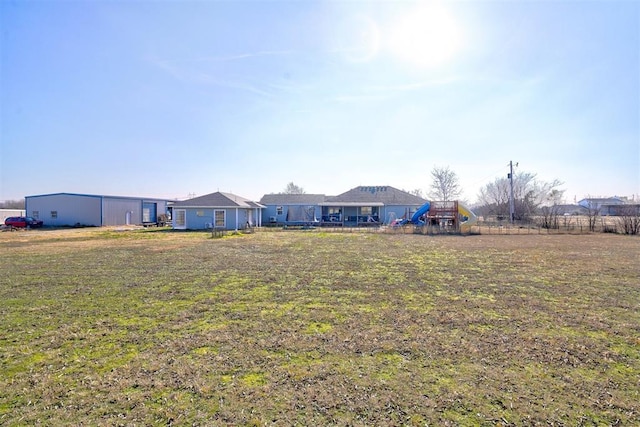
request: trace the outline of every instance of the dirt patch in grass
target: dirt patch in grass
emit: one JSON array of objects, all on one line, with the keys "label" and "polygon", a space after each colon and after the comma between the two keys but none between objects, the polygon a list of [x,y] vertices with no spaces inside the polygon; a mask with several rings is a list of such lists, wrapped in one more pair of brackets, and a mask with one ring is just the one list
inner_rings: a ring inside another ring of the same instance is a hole
[{"label": "dirt patch in grass", "polygon": [[44,424],[127,425],[137,424],[306,425],[533,425],[630,425],[640,422],[640,270],[637,238],[612,235],[436,236],[306,232],[262,232],[212,240],[209,234],[138,230],[86,229],[0,234],[2,257],[0,281],[0,423],[6,425]]}]

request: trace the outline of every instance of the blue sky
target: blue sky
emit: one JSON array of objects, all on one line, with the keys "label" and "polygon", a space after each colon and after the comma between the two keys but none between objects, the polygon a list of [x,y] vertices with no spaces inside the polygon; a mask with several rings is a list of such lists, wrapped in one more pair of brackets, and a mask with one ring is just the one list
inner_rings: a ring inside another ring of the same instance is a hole
[{"label": "blue sky", "polygon": [[433,166],[448,167],[458,175],[465,199],[473,203],[481,187],[507,174],[509,161],[519,162],[518,171],[534,173],[543,181],[561,180],[569,202],[589,195],[640,195],[640,3],[629,1],[527,1],[401,2],[161,1],[0,1],[0,200],[18,199],[28,195],[62,192],[178,198],[225,190],[257,201],[264,194],[282,191],[290,181],[310,192],[336,195],[359,185],[391,185],[404,190],[429,189]]}]

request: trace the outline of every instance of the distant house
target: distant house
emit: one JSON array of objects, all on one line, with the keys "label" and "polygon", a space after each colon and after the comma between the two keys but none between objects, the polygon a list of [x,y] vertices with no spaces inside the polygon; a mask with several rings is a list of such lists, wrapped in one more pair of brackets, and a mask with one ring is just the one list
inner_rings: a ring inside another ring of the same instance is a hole
[{"label": "distant house", "polygon": [[261,197],[260,204],[266,206],[262,213],[263,217],[263,223],[273,225],[278,224],[283,225],[303,225],[318,224],[321,214],[320,203],[324,201],[327,196],[320,194],[268,194]]},{"label": "distant house", "polygon": [[395,219],[409,218],[426,200],[390,186],[359,186],[337,196],[327,196],[320,194],[271,194],[263,196],[260,203],[266,206],[263,212],[263,222],[275,224],[315,224],[323,226],[373,226],[388,223]]},{"label": "distant house", "polygon": [[616,197],[609,197],[607,198],[586,198],[578,201],[578,205],[582,206],[588,209],[599,209],[603,205],[610,205],[623,204],[626,202],[622,198]]},{"label": "distant house", "polygon": [[55,194],[35,195],[25,197],[25,209],[27,215],[42,220],[45,226],[102,226],[155,224],[158,220],[158,215],[166,214],[169,201],[161,199],[138,197],[128,197],[69,193],[53,193]]},{"label": "distant house", "polygon": [[620,209],[616,207],[625,204],[626,200],[619,197],[610,197],[606,198],[586,198],[579,201],[578,204],[583,207],[589,210],[596,212],[601,215],[616,215],[619,210]]},{"label": "distant house", "polygon": [[172,207],[172,221],[174,229],[189,229],[194,230],[212,228],[231,230],[243,229],[249,226],[262,226],[262,220],[261,210],[265,209],[263,205],[230,193],[216,192],[187,200],[174,203]]}]

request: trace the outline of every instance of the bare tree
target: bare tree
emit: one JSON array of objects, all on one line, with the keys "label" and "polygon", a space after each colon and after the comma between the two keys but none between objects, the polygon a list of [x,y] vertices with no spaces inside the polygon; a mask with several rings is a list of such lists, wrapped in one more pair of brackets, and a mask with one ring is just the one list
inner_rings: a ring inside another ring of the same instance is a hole
[{"label": "bare tree", "polygon": [[[564,196],[564,190],[560,190],[556,188],[552,188],[547,197],[548,202],[552,205],[558,205],[562,204]],[[562,183],[558,183],[559,186]]]},{"label": "bare tree", "polygon": [[305,190],[301,187],[297,186],[294,182],[289,182],[284,190],[281,194],[305,194]]},{"label": "bare tree", "polygon": [[[515,211],[515,218],[520,220],[525,219],[536,213],[541,206],[557,204],[562,198],[565,191],[558,188],[563,183],[556,179],[550,182],[541,181],[537,179],[535,174],[524,172],[514,173],[513,182],[513,188]],[[492,182],[481,188],[478,198],[483,211],[490,215],[509,217],[510,182],[508,178],[499,178]]]},{"label": "bare tree", "polygon": [[425,198],[421,189],[415,189],[410,191],[409,192],[409,193],[416,196],[424,199]]},{"label": "bare tree", "polygon": [[620,212],[619,223],[624,234],[632,235],[636,235],[640,234],[640,205],[632,204],[634,205],[629,205],[623,206]]},{"label": "bare tree", "polygon": [[435,166],[431,172],[432,180],[430,197],[437,200],[448,201],[460,197],[461,191],[457,175],[447,167],[439,167]]},{"label": "bare tree", "polygon": [[509,181],[506,179],[497,179],[492,183],[488,184],[484,187],[480,189],[480,193],[478,197],[479,203],[478,212],[485,216],[495,215],[499,218],[509,216]]},{"label": "bare tree", "polygon": [[541,208],[540,225],[542,228],[553,229],[559,229],[559,209],[557,205],[553,205],[551,206],[544,206]]},{"label": "bare tree", "polygon": [[[564,191],[556,188],[552,188],[546,196],[541,192],[541,197],[543,205],[540,210],[540,225],[542,228],[553,229],[559,229],[559,222],[560,210],[559,206],[562,202]],[[538,189],[542,192],[547,189],[542,186]],[[565,226],[567,222],[565,218]]]},{"label": "bare tree", "polygon": [[599,215],[600,211],[598,204],[593,202],[589,197],[587,198],[588,202],[586,208],[586,213],[588,225],[588,231],[594,232],[596,228],[597,219]]}]

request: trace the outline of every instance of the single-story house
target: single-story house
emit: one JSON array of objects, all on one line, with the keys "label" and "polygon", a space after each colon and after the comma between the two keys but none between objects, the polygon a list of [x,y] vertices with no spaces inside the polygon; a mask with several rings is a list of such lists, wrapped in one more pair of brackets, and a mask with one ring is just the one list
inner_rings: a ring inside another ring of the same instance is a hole
[{"label": "single-story house", "polygon": [[172,207],[172,224],[174,229],[188,229],[195,230],[212,228],[230,230],[235,230],[262,225],[262,216],[261,212],[265,207],[261,204],[230,193],[217,192],[182,201],[175,202]]},{"label": "single-story house", "polygon": [[329,197],[319,204],[322,210],[321,225],[361,226],[387,224],[397,219],[410,218],[427,200],[391,186],[359,186],[337,196]]},{"label": "single-story house", "polygon": [[25,197],[25,208],[27,215],[42,220],[45,226],[103,226],[156,224],[160,215],[167,215],[169,200],[139,197],[128,197],[84,194],[66,193],[53,193],[55,194],[34,195]]},{"label": "single-story house", "polygon": [[319,194],[271,194],[263,196],[260,203],[264,205],[263,218],[264,223],[288,224],[299,223],[312,223],[324,226],[372,226],[391,223],[394,219],[409,218],[426,200],[390,186],[359,186],[337,196],[327,196]]},{"label": "single-story house", "polygon": [[578,205],[582,206],[585,208],[593,210],[598,211],[605,205],[610,205],[608,206],[617,205],[621,205],[625,203],[625,201],[618,197],[609,197],[605,198],[586,198],[578,201]]},{"label": "single-story house", "polygon": [[328,197],[322,194],[267,194],[262,197],[259,203],[266,207],[262,212],[263,219],[263,223],[273,225],[308,225],[317,224],[321,215],[320,204]]},{"label": "single-story house", "polygon": [[629,205],[630,201],[625,197],[621,197],[613,196],[615,197],[601,198],[586,198],[579,201],[578,204],[584,207],[587,211],[590,210],[604,216],[609,215],[621,215],[621,211],[622,213],[630,210],[624,207],[625,206]]}]

